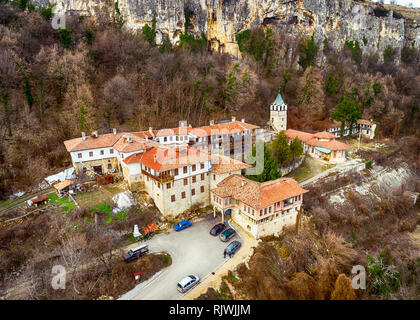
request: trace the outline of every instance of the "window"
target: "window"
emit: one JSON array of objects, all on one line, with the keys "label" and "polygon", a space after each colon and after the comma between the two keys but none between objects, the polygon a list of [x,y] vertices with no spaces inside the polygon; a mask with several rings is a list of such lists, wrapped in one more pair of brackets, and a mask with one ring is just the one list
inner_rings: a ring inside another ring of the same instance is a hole
[{"label": "window", "polygon": [[178,168],[176,168],[174,172],[175,172],[175,176],[179,175],[178,174]]},{"label": "window", "polygon": [[229,198],[229,204],[232,204],[232,198]]},{"label": "window", "polygon": [[184,190],[181,194],[182,199],[185,199],[186,195],[185,191]]},{"label": "window", "polygon": [[171,202],[175,202],[175,195],[171,195]]},{"label": "window", "polygon": [[184,184],[185,185],[189,184],[188,183],[188,179],[186,177],[184,180],[183,178]]},{"label": "window", "polygon": [[111,155],[112,154],[114,153],[114,149],[111,149],[109,150]]},{"label": "window", "polygon": [[196,181],[196,176],[193,176],[192,179],[192,183],[195,183]]},{"label": "window", "polygon": [[244,211],[246,211],[246,205],[244,205],[243,208]]},{"label": "window", "polygon": [[196,165],[194,165],[196,164],[192,165],[192,171],[195,171],[196,169]]},{"label": "window", "polygon": [[254,215],[254,209],[252,209],[252,215]]},{"label": "window", "polygon": [[82,153],[78,153],[78,158],[82,158]]},{"label": "window", "polygon": [[262,214],[263,210],[261,208],[260,212],[260,216],[262,216]]},{"label": "window", "polygon": [[188,172],[188,168],[187,167],[183,167],[183,173],[187,173]]},{"label": "window", "polygon": [[204,186],[202,186],[200,187],[201,193],[204,193],[205,189]]},{"label": "window", "polygon": [[250,207],[247,207],[247,212],[250,213]]},{"label": "window", "polygon": [[213,180],[215,180],[216,176],[217,175],[213,174]]},{"label": "window", "polygon": [[176,137],[176,141],[179,141],[179,137],[177,135]]},{"label": "window", "polygon": [[236,200],[236,204],[238,205],[239,204],[239,200]]},{"label": "window", "polygon": [[158,188],[160,188],[160,183],[158,181]]},{"label": "window", "polygon": [[164,137],[163,141],[164,139],[164,142],[167,142],[167,137]]},{"label": "window", "polygon": [[100,150],[100,155],[104,155],[104,150]]},{"label": "window", "polygon": [[264,215],[268,214],[267,213],[267,208],[264,208]]},{"label": "window", "polygon": [[269,208],[269,213],[271,213],[271,205]]},{"label": "window", "polygon": [[83,173],[84,175],[87,171],[87,168],[85,167],[83,167]]},{"label": "window", "polygon": [[112,166],[109,162],[108,167],[108,169],[111,170],[112,168]]},{"label": "window", "polygon": [[91,152],[93,151],[89,152],[89,156],[92,157],[93,156],[93,152]]},{"label": "window", "polygon": [[205,176],[203,172],[201,175],[201,180],[204,180]]},{"label": "window", "polygon": [[226,197],[225,201],[225,205],[229,204],[228,203],[228,199]]},{"label": "window", "polygon": [[201,163],[200,166],[201,169],[204,169],[204,163]]},{"label": "window", "polygon": [[195,188],[191,189],[191,195],[194,196],[195,194],[195,189],[193,189]]},{"label": "window", "polygon": [[169,189],[171,188],[171,183],[167,183],[166,185],[168,190]]}]

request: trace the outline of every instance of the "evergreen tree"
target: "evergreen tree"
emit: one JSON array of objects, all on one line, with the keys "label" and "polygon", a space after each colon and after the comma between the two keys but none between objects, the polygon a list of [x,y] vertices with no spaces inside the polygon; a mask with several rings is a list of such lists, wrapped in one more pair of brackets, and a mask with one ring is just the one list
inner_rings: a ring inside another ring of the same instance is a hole
[{"label": "evergreen tree", "polygon": [[287,138],[284,132],[285,131],[281,131],[273,141],[271,145],[272,150],[275,157],[280,164],[288,163],[289,162],[293,160],[293,155],[291,150],[290,147],[287,142]]},{"label": "evergreen tree", "polygon": [[[281,173],[278,169],[278,163],[271,150],[265,143],[264,145],[264,168],[262,173],[258,175],[247,175],[246,177],[249,179],[260,182],[263,182],[277,179],[281,177]],[[256,154],[256,150],[255,145],[252,150],[252,155],[254,158]],[[246,161],[249,162],[251,161]],[[254,166],[255,168],[255,163]]]},{"label": "evergreen tree", "polygon": [[360,106],[356,100],[348,98],[345,94],[339,103],[332,112],[331,117],[336,120],[342,122],[341,130],[340,134],[343,135],[344,127],[345,123],[350,125],[350,135],[351,133],[352,127],[355,122],[362,117],[362,112]]},{"label": "evergreen tree", "polygon": [[290,145],[290,150],[293,158],[301,156],[303,153],[303,147],[299,138],[297,137],[295,137],[295,138]]}]

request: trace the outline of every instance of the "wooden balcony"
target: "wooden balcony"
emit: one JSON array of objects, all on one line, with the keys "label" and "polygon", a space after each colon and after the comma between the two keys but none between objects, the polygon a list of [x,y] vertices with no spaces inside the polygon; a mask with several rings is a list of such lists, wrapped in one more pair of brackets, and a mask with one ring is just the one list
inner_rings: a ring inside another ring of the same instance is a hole
[{"label": "wooden balcony", "polygon": [[169,173],[162,173],[157,176],[153,175],[148,172],[144,170],[142,170],[142,174],[143,174],[150,177],[151,178],[160,183],[164,183],[175,180],[174,179],[174,176]]}]

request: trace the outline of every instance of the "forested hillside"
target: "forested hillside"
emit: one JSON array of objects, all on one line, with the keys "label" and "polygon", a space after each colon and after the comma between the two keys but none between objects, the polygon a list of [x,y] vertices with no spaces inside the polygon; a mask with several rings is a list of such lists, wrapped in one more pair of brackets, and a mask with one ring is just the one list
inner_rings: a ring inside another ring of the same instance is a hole
[{"label": "forested hillside", "polygon": [[152,24],[135,33],[123,29],[124,22],[117,18],[96,24],[89,18],[74,15],[66,19],[66,29],[56,30],[51,27],[52,7],[36,9],[24,1],[12,4],[3,0],[0,7],[0,198],[34,185],[47,175],[69,166],[70,160],[63,144],[64,140],[97,130],[101,133],[108,132],[114,127],[121,131],[128,131],[176,126],[179,120],[185,119],[194,125],[206,124],[210,119],[245,118],[247,122],[265,126],[269,117],[268,107],[280,88],[289,107],[288,127],[297,129],[314,130],[321,129],[333,110],[343,97],[351,99],[367,119],[373,119],[379,123],[378,135],[395,138],[420,133],[420,51],[412,47],[402,48],[401,64],[396,65],[395,48],[387,47],[384,52],[384,62],[379,62],[378,54],[362,55],[361,47],[366,44],[348,40],[340,52],[329,48],[328,39],[324,40],[323,49],[310,38],[297,39],[272,32],[269,28],[244,31],[236,36],[243,57],[240,61],[230,56],[210,52],[205,37],[197,38],[189,34],[187,27],[175,47],[166,42],[159,46],[155,45],[156,30]]}]

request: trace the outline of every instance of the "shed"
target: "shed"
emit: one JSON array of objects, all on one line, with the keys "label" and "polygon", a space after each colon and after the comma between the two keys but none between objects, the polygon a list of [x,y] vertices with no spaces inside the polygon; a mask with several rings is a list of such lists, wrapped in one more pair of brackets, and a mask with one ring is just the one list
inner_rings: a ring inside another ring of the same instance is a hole
[{"label": "shed", "polygon": [[49,200],[47,195],[40,195],[42,196],[38,196],[32,199],[31,200],[32,204],[36,206],[39,206],[47,203],[48,201]]},{"label": "shed", "polygon": [[62,194],[69,191],[71,188],[72,190],[73,182],[74,181],[67,179],[54,185],[54,187],[60,195],[61,194]]}]

